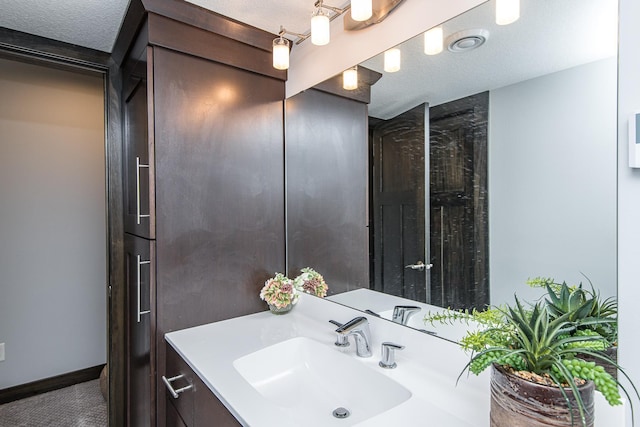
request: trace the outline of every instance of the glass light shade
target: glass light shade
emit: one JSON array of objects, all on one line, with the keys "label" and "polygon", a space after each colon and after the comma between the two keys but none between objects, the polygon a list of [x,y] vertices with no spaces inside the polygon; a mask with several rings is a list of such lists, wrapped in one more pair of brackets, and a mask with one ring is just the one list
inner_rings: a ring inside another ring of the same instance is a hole
[{"label": "glass light shade", "polygon": [[280,70],[287,70],[289,67],[289,44],[288,40],[280,37],[273,40],[273,68]]},{"label": "glass light shade", "polygon": [[392,48],[384,52],[384,71],[390,73],[399,71],[401,67],[400,65],[401,61],[401,53],[400,49],[396,48]]},{"label": "glass light shade", "polygon": [[351,18],[356,21],[365,21],[372,17],[372,0],[351,0]]},{"label": "glass light shade", "polygon": [[425,54],[430,55],[435,55],[440,53],[443,49],[443,31],[442,27],[435,27],[424,33],[424,50]]},{"label": "glass light shade", "polygon": [[519,19],[520,15],[520,0],[496,0],[496,23],[499,25],[507,25],[512,23]]},{"label": "glass light shade", "polygon": [[315,45],[321,46],[329,43],[330,39],[330,21],[328,16],[323,13],[319,8],[318,11],[312,16],[311,21],[311,42]]},{"label": "glass light shade", "polygon": [[346,90],[354,90],[358,88],[358,76],[357,69],[353,68],[343,71],[343,88]]}]

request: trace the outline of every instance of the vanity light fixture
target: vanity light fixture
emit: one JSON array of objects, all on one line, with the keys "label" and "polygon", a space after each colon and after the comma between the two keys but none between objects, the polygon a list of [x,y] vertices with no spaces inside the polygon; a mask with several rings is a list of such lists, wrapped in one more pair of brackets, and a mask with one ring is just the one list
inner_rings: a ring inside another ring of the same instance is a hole
[{"label": "vanity light fixture", "polygon": [[400,49],[396,48],[392,48],[384,52],[384,71],[390,73],[399,71],[401,67],[400,62],[401,64],[401,53]]},{"label": "vanity light fixture", "polygon": [[273,68],[280,70],[287,70],[289,67],[289,41],[283,37],[285,31],[281,30],[280,36],[273,40]]},{"label": "vanity light fixture", "polygon": [[[328,44],[330,40],[330,22],[345,13],[348,8],[339,8],[323,4],[323,0],[317,0],[314,5],[316,9],[312,16],[310,34],[311,32],[312,43],[319,46]],[[334,14],[324,14],[323,9],[330,10]],[[295,43],[300,44],[301,40]]]},{"label": "vanity light fixture", "polygon": [[289,60],[290,44],[289,40],[284,38],[284,34],[290,34],[299,37],[295,44],[298,44],[310,37],[310,33],[301,34],[288,31],[282,26],[280,26],[279,37],[273,40],[272,46],[273,64],[273,68],[280,70],[287,70],[289,67]]},{"label": "vanity light fixture", "polygon": [[358,78],[357,65],[352,68],[347,69],[343,73],[343,88],[346,90],[354,90],[358,88]]},{"label": "vanity light fixture", "polygon": [[443,27],[439,26],[430,29],[424,33],[424,53],[428,55],[435,55],[440,53],[443,49]]},{"label": "vanity light fixture", "polygon": [[[304,33],[296,33],[285,30],[283,26],[280,27],[279,36],[273,40],[273,67],[280,70],[287,70],[289,67],[289,62],[290,42],[283,37],[286,33],[297,37],[295,44],[299,44],[311,37],[312,44],[320,46],[328,44],[330,40],[330,22],[343,14],[350,8],[352,12],[352,18],[363,21],[369,19],[372,15],[372,0],[352,0],[350,5],[342,8],[325,5],[322,0],[316,0],[314,5],[316,9],[312,15],[310,30]],[[354,9],[354,5],[356,9],[356,15],[353,17]],[[326,13],[322,9],[326,9],[332,12]]]},{"label": "vanity light fixture", "polygon": [[322,7],[322,0],[316,3],[316,9],[311,18],[311,42],[315,45],[322,46],[328,44],[330,40],[330,20],[328,15],[323,12]]},{"label": "vanity light fixture", "polygon": [[507,25],[512,23],[519,19],[520,15],[520,0],[496,0],[496,23],[499,25]]},{"label": "vanity light fixture", "polygon": [[351,18],[355,21],[365,21],[372,17],[373,11],[372,4],[372,0],[351,0]]}]

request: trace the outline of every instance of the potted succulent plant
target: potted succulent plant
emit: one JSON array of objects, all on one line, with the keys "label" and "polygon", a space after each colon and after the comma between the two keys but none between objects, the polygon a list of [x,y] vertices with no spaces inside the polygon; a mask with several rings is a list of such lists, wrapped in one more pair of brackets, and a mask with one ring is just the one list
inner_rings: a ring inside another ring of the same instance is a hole
[{"label": "potted succulent plant", "polygon": [[[583,289],[582,284],[575,286],[568,286],[565,282],[557,283],[551,278],[538,278],[530,279],[526,282],[530,287],[544,288],[547,292],[544,299],[551,315],[555,318],[570,312],[570,320],[577,323],[575,334],[587,334],[595,332],[606,340],[607,345],[605,349],[598,348],[614,361],[617,361],[617,300],[612,297],[602,299],[589,280],[591,290]],[[600,363],[612,376],[617,377],[617,369],[614,365],[601,361]],[[609,321],[593,325],[581,323],[581,319],[596,318],[606,319]],[[593,357],[589,355],[584,355],[584,360],[594,361]]]},{"label": "potted succulent plant", "polygon": [[621,372],[629,380],[635,397],[640,397],[628,376],[605,351],[612,345],[611,338],[615,335],[616,321],[612,314],[615,310],[615,302],[610,300],[601,301],[596,293],[584,291],[581,286],[572,288],[550,281],[544,284],[548,296],[534,304],[524,304],[516,296],[514,305],[505,305],[480,311],[451,311],[428,316],[424,319],[431,322],[474,321],[480,329],[469,331],[461,342],[462,348],[472,354],[470,360],[463,370],[478,374],[491,367],[491,427],[593,426],[593,388],[601,392],[611,406],[621,404],[620,389],[631,400],[628,392],[603,366],[608,364]]}]

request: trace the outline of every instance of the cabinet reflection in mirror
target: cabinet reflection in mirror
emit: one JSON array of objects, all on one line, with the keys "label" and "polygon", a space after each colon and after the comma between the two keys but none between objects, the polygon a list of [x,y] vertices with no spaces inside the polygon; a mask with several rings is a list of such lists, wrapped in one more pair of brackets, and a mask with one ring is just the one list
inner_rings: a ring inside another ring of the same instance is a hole
[{"label": "cabinet reflection in mirror", "polygon": [[[438,55],[426,56],[421,35],[400,45],[403,61],[400,72],[384,73],[381,55],[359,65],[383,75],[372,87],[369,108],[370,181],[369,185],[370,289],[441,307],[470,308],[510,301],[516,291],[520,298],[534,300],[540,291],[526,287],[528,277],[546,276],[576,284],[589,278],[604,297],[616,295],[616,245],[617,1],[571,0],[560,2],[522,1],[521,18],[509,27],[494,24],[494,1],[489,1],[443,24],[446,48]],[[486,41],[476,49],[454,53],[447,48],[448,36],[467,30],[486,35]],[[343,284],[335,277],[338,290],[354,290],[354,283]],[[326,279],[331,287],[331,265],[324,265]],[[432,268],[413,269],[418,262],[432,264]],[[356,308],[374,310],[356,303]]]}]

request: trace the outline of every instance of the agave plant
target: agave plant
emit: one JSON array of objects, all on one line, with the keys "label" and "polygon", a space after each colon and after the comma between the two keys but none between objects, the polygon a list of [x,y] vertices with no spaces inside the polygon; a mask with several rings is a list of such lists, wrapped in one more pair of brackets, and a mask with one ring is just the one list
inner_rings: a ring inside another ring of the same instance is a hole
[{"label": "agave plant", "polygon": [[[524,371],[546,378],[560,389],[567,403],[571,405],[566,389],[573,395],[581,418],[581,424],[585,426],[585,406],[578,389],[576,379],[594,382],[596,390],[600,391],[611,406],[621,404],[620,389],[629,398],[629,394],[616,378],[606,372],[602,364],[612,364],[626,377],[633,388],[633,396],[640,397],[633,383],[616,362],[603,352],[610,344],[609,340],[598,331],[617,328],[612,304],[600,304],[596,294],[585,291],[580,287],[569,288],[566,284],[554,285],[547,283],[548,298],[533,305],[522,303],[516,296],[514,305],[489,308],[484,311],[453,311],[426,316],[425,321],[447,323],[454,321],[476,321],[481,329],[470,331],[461,341],[461,346],[472,355],[461,374],[468,371],[478,375],[494,363],[515,372]],[[589,357],[594,361],[585,361],[584,357]]]},{"label": "agave plant", "polygon": [[[602,300],[590,281],[591,291],[583,289],[581,283],[577,286],[570,287],[564,282],[560,284],[549,278],[537,278],[526,281],[531,287],[544,287],[547,291],[546,303],[551,315],[557,317],[570,313],[570,320],[578,323],[577,330],[582,331],[592,329],[605,338],[612,344],[617,343],[617,300],[612,297]],[[592,325],[580,325],[581,319],[600,318],[608,319],[607,323]]]}]

